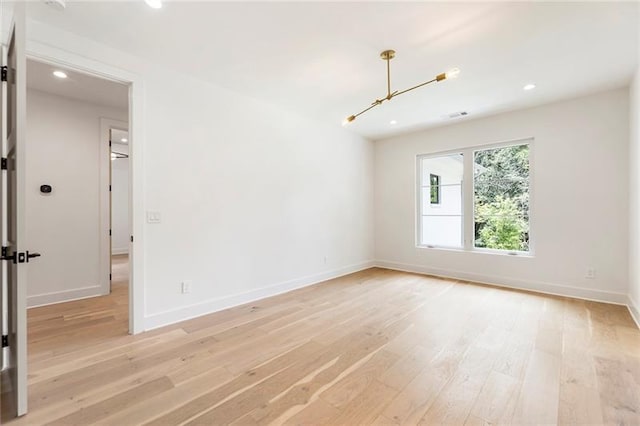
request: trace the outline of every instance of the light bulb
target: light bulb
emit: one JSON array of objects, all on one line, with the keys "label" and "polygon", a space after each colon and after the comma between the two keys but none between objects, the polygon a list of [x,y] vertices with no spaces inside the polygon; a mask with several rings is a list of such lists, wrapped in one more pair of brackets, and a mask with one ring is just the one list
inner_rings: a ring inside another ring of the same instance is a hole
[{"label": "light bulb", "polygon": [[458,68],[454,68],[447,72],[446,73],[446,78],[449,79],[455,78],[460,74],[460,70]]},{"label": "light bulb", "polygon": [[62,79],[66,79],[67,78],[67,74],[65,72],[58,70],[57,70],[53,72],[53,75],[58,78]]},{"label": "light bulb", "polygon": [[346,118],[345,119],[342,124],[344,126],[348,125],[350,123],[356,119],[357,118],[353,115],[350,116]]},{"label": "light bulb", "polygon": [[531,83],[526,85],[523,88],[523,90],[527,91],[532,90],[537,87],[536,86],[536,85]]}]

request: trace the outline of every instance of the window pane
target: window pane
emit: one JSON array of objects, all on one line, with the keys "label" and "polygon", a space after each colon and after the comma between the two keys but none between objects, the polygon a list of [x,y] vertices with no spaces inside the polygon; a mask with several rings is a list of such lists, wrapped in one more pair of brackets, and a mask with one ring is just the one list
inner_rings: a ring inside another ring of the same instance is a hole
[{"label": "window pane", "polygon": [[424,158],[420,159],[420,210],[421,232],[419,236],[420,244],[437,246],[462,247],[462,197],[463,155],[459,153],[436,157]]},{"label": "window pane", "polygon": [[474,159],[474,190],[475,232],[475,247],[514,251],[529,251],[529,148],[528,144],[490,149],[475,152]]},{"label": "window pane", "polygon": [[422,216],[422,226],[421,245],[428,245],[450,247],[462,247],[462,216]]},{"label": "window pane", "polygon": [[422,208],[421,213],[424,215],[462,215],[462,187],[459,183],[458,185],[440,186],[440,204],[432,204],[430,194],[433,187],[427,187],[421,188],[422,194]]}]

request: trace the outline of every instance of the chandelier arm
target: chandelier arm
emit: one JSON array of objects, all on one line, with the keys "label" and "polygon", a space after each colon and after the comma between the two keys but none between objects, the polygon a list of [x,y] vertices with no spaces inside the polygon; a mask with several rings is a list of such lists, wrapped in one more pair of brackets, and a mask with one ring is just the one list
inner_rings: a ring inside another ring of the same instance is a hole
[{"label": "chandelier arm", "polygon": [[437,82],[439,80],[436,78],[433,79],[425,82],[412,87],[395,93],[392,97],[394,97],[405,93],[410,91],[421,87],[427,85],[431,83]]},{"label": "chandelier arm", "polygon": [[362,114],[379,105],[380,105],[381,102],[379,103],[374,102],[372,105],[358,113],[353,115],[354,119]]}]

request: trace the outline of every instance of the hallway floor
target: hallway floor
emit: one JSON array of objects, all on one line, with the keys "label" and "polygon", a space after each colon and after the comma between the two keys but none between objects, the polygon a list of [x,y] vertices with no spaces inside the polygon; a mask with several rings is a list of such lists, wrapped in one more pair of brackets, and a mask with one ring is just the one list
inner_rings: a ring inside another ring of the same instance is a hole
[{"label": "hallway floor", "polygon": [[128,334],[128,282],[129,268],[127,255],[112,256],[112,291],[110,295],[84,299],[28,309],[28,340],[29,370],[33,371],[38,369],[41,364],[50,364],[54,361],[53,357],[93,345],[107,339]]}]

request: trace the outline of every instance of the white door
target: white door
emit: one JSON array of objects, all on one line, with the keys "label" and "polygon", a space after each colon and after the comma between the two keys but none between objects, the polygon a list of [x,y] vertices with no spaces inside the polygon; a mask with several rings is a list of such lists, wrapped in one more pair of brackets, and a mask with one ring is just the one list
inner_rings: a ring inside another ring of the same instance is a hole
[{"label": "white door", "polygon": [[27,336],[26,291],[28,264],[37,254],[29,252],[25,246],[25,160],[26,118],[26,68],[25,45],[25,6],[23,2],[14,3],[12,28],[7,50],[6,61],[3,70],[7,77],[2,83],[5,101],[2,106],[3,136],[5,140],[2,176],[2,196],[3,200],[2,219],[3,240],[2,255],[3,285],[7,287],[8,325],[8,368],[2,375],[2,412],[8,417],[25,415],[27,411]]}]

